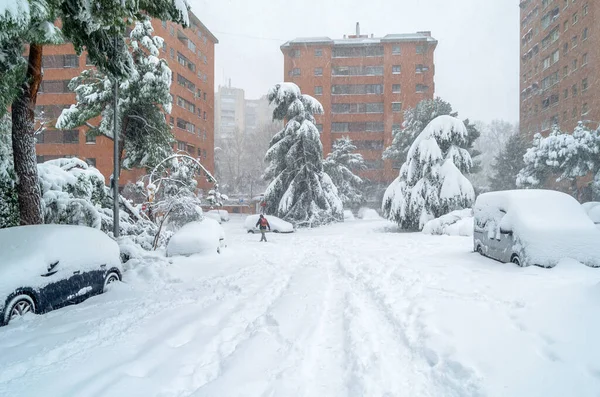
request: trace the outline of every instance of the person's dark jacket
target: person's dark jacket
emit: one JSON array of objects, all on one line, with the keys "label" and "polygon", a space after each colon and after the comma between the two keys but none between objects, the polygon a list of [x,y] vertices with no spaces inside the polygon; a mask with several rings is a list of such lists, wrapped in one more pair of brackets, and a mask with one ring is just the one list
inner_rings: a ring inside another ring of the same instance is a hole
[{"label": "person's dark jacket", "polygon": [[[258,223],[257,221],[256,227],[258,227],[262,230],[266,230],[268,226],[268,229],[271,230],[271,229],[270,225],[268,221],[264,216],[263,218],[259,218]],[[264,220],[264,225],[262,224],[261,223],[262,220]]]}]

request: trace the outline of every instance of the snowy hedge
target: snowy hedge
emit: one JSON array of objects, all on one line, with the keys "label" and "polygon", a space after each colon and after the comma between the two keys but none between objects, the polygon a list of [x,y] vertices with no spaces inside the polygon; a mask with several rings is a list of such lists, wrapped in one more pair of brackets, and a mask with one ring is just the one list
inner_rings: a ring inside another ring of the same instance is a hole
[{"label": "snowy hedge", "polygon": [[426,234],[439,235],[464,236],[472,236],[473,234],[474,224],[473,213],[472,209],[465,209],[463,210],[458,210],[429,221],[424,226],[422,232]]},{"label": "snowy hedge", "polygon": [[471,157],[466,148],[469,143],[469,133],[463,122],[451,116],[439,116],[426,126],[409,149],[407,161],[401,166],[400,175],[387,189],[383,199],[382,207],[384,215],[389,219],[398,223],[401,228],[408,230],[422,230],[426,222],[455,210],[471,207],[475,197],[473,186],[463,174],[470,172],[472,165]]}]

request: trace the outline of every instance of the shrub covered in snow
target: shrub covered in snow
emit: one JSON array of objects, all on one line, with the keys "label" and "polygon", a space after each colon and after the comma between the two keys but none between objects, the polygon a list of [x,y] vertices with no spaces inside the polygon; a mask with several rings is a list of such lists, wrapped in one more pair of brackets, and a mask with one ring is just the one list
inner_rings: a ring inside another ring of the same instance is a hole
[{"label": "shrub covered in snow", "polygon": [[0,118],[0,228],[14,226],[19,224],[18,201],[15,185],[16,178],[13,166],[10,127],[10,122],[7,116]]},{"label": "shrub covered in snow", "polygon": [[583,208],[594,223],[600,225],[600,202],[589,202],[582,204]]},{"label": "shrub covered in snow", "polygon": [[364,203],[364,198],[361,189],[364,181],[358,176],[354,174],[354,170],[361,170],[366,168],[362,154],[355,153],[357,148],[352,142],[349,137],[338,138],[334,143],[332,151],[323,162],[324,170],[331,178],[338,191],[338,194],[344,206],[355,206]]},{"label": "shrub covered in snow", "polygon": [[469,141],[467,129],[462,121],[450,116],[440,116],[429,123],[410,148],[407,161],[401,168],[400,175],[388,188],[384,196],[382,205],[384,216],[398,223],[401,228],[409,230],[421,230],[427,221],[434,219],[455,210],[469,208],[473,203],[475,196],[473,187],[463,173],[469,173],[472,165],[471,157],[466,148]]},{"label": "shrub covered in snow", "polygon": [[464,236],[473,236],[473,213],[471,209],[464,209],[462,210],[458,210],[429,221],[425,224],[422,232],[426,234],[439,235]]},{"label": "shrub covered in snow", "polygon": [[265,178],[271,181],[265,193],[266,212],[277,216],[300,226],[316,226],[335,221],[341,221],[343,216],[343,206],[332,180],[323,170],[323,149],[313,114],[323,114],[323,108],[317,100],[307,95],[302,95],[298,86],[292,83],[282,83],[274,86],[268,93],[268,99],[275,107],[273,114],[275,120],[289,120],[282,131],[276,134],[271,141],[265,160],[271,163],[265,172]]},{"label": "shrub covered in snow", "polygon": [[355,217],[352,211],[350,210],[344,210],[344,221],[354,221],[355,219]]},{"label": "shrub covered in snow", "polygon": [[382,219],[378,212],[374,209],[364,207],[359,209],[358,214],[358,218],[365,220],[378,220]]},{"label": "shrub covered in snow", "polygon": [[[600,131],[591,131],[580,122],[572,134],[562,132],[555,126],[548,137],[544,137],[540,134],[535,135],[532,147],[528,149],[524,157],[525,166],[518,175],[516,184],[520,187],[544,187],[551,178],[555,178],[557,182],[566,181],[570,183],[572,194],[579,197],[581,180],[591,175],[596,175],[596,180],[600,181],[598,174],[600,174]],[[594,186],[594,190],[599,190],[599,186]]]}]

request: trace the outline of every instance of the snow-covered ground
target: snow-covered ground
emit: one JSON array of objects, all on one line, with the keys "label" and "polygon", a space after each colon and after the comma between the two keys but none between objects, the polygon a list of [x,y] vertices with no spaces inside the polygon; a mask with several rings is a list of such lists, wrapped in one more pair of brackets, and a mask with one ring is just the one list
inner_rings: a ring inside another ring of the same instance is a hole
[{"label": "snow-covered ground", "polygon": [[225,226],[229,245],[223,254],[173,259],[172,265],[151,265],[125,273],[127,284],[113,285],[109,292],[80,304],[39,316],[32,316],[0,329],[0,396],[159,396],[163,397],[308,396],[446,397],[451,396],[599,396],[600,390],[600,271],[567,260],[552,269],[501,264],[472,253],[471,238],[398,233],[385,221],[360,221],[271,236],[268,243],[258,243],[259,236],[244,233],[243,220],[234,216]]}]

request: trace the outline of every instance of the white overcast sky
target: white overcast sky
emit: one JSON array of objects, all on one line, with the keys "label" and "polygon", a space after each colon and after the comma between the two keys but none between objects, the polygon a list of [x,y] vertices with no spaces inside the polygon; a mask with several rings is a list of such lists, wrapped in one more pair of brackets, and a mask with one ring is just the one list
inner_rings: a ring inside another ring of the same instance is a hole
[{"label": "white overcast sky", "polygon": [[518,121],[519,103],[519,0],[300,0],[189,0],[192,10],[215,35],[221,41],[216,47],[215,85],[223,85],[230,77],[233,86],[245,89],[248,99],[257,98],[265,94],[271,85],[283,80],[283,57],[279,47],[286,41],[297,37],[324,36],[339,38],[354,31],[356,22],[361,22],[361,33],[381,36],[391,33],[407,33],[429,30],[439,42],[436,52],[436,95],[450,102],[462,117],[489,122],[494,119],[502,119],[512,122]]}]

